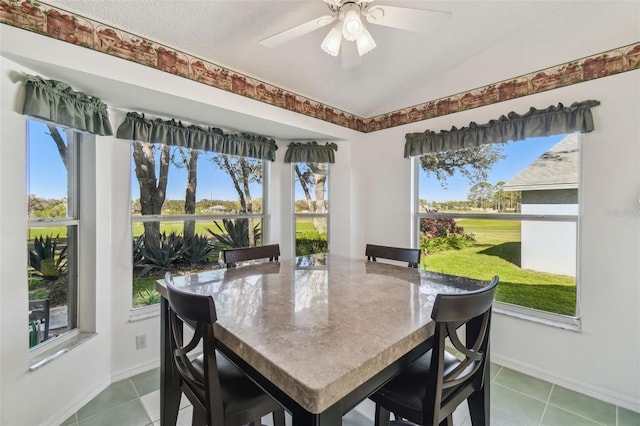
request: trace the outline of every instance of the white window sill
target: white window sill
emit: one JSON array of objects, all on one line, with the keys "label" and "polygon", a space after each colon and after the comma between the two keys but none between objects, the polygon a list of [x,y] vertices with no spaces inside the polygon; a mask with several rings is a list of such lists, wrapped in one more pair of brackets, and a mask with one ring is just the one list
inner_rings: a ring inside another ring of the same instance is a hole
[{"label": "white window sill", "polygon": [[146,319],[160,316],[160,304],[151,305],[138,308],[134,308],[130,310],[129,318],[129,322],[134,322],[144,320]]},{"label": "white window sill", "polygon": [[97,333],[91,332],[83,332],[75,330],[69,333],[69,335],[59,337],[49,342],[46,342],[39,347],[30,352],[29,367],[29,371],[34,371],[45,365],[88,340],[97,335]]},{"label": "white window sill", "polygon": [[549,326],[577,332],[581,332],[581,322],[580,317],[571,317],[523,307],[516,305],[496,301],[493,305],[493,312],[497,314],[513,317]]}]

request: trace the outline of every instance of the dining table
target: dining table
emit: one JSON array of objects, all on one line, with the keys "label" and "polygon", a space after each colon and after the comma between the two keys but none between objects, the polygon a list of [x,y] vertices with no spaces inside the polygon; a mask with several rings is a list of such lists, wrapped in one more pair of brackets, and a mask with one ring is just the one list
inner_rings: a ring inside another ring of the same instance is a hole
[{"label": "dining table", "polygon": [[[489,282],[408,267],[404,264],[395,264],[329,254],[317,254],[276,261],[251,262],[242,266],[209,270],[173,277],[173,285],[184,291],[213,296],[218,319],[214,326],[217,349],[285,408],[291,416],[293,426],[341,426],[343,416],[431,348],[435,327],[431,314],[437,293],[460,293],[479,289]],[[165,281],[158,280],[155,287],[161,295],[161,406],[161,426],[176,425],[180,402],[179,376],[174,366],[170,346],[169,307]],[[472,414],[489,425],[489,380],[485,380],[482,412]],[[485,376],[489,371],[487,358]]]}]

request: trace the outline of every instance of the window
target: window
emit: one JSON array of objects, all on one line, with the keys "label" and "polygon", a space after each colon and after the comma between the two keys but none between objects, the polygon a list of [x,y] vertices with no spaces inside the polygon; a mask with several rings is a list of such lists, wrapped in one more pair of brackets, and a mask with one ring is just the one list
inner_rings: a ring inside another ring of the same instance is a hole
[{"label": "window", "polygon": [[228,247],[241,247],[261,245],[263,240],[265,161],[245,157],[225,155],[201,150],[143,142],[132,142],[132,208],[133,260],[133,308],[158,303],[161,298],[155,290],[155,281],[163,276],[165,271],[181,274],[203,269],[210,269],[221,262],[221,251]]},{"label": "window", "polygon": [[294,175],[294,184],[295,250],[296,256],[328,252],[329,202],[328,198],[329,176],[329,163],[311,163],[299,162],[292,164]]},{"label": "window", "polygon": [[577,250],[580,176],[579,133],[498,144],[488,144],[474,148],[423,155],[416,160],[419,194],[416,207],[418,239],[424,254],[421,267],[432,271],[487,280],[494,275],[501,276],[496,298],[500,308],[516,313],[576,325],[579,314],[577,291]]},{"label": "window", "polygon": [[34,347],[78,328],[78,238],[80,226],[79,201],[80,143],[81,135],[77,132],[34,120],[27,120],[28,195],[29,232],[27,239],[29,261],[28,266],[29,322],[28,328],[30,347]]}]

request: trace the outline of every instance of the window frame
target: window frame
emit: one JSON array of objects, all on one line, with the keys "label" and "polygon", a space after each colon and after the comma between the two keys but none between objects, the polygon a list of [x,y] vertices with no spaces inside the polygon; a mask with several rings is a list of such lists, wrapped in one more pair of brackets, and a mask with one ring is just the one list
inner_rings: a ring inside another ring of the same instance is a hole
[{"label": "window frame", "polygon": [[297,246],[296,241],[297,218],[324,218],[326,221],[327,230],[326,234],[327,246],[327,255],[330,251],[330,227],[331,195],[330,187],[331,183],[331,162],[321,162],[327,165],[327,181],[325,185],[326,202],[328,206],[326,213],[298,213],[296,210],[296,184],[297,176],[295,170],[296,164],[301,164],[316,163],[318,162],[293,162],[290,164],[292,177],[291,181],[292,201],[293,218],[292,225],[292,233],[293,239],[292,244],[293,256],[295,259]]},{"label": "window frame", "polygon": [[581,285],[580,248],[582,205],[583,163],[583,151],[581,147],[582,136],[578,131],[578,174],[579,178],[578,187],[578,211],[576,215],[521,214],[499,213],[501,214],[456,213],[420,212],[420,196],[419,192],[420,178],[420,156],[411,157],[413,180],[413,198],[412,207],[414,215],[412,235],[414,247],[420,247],[420,219],[425,218],[434,218],[506,220],[549,222],[574,222],[576,227],[576,274],[575,278],[576,286],[576,311],[574,316],[559,314],[494,300],[493,311],[500,314],[559,328],[580,332],[582,323],[581,302]]},{"label": "window frame", "polygon": [[[30,178],[30,165],[31,136],[29,132],[29,120],[46,124],[52,124],[65,133],[68,147],[72,145],[71,155],[67,160],[67,195],[68,199],[67,214],[64,218],[31,218],[27,211],[27,230],[69,226],[75,226],[75,246],[68,243],[68,277],[74,279],[73,292],[67,296],[70,321],[73,325],[68,330],[29,349],[29,370],[35,370],[46,364],[95,335],[95,300],[91,299],[95,292],[95,258],[91,258],[95,251],[95,239],[90,229],[95,213],[95,135],[54,123],[29,117],[25,121],[26,128],[25,141],[27,147],[25,171],[28,183]],[[27,193],[32,189],[27,183]],[[70,165],[74,167],[69,172]]]},{"label": "window frame", "polygon": [[[244,157],[262,162],[262,180],[261,184],[262,200],[262,210],[260,213],[242,214],[207,214],[153,215],[132,215],[132,208],[133,203],[132,194],[132,189],[131,185],[135,182],[135,170],[130,168],[131,175],[129,179],[130,184],[129,193],[129,225],[132,233],[131,235],[134,239],[133,228],[135,223],[151,223],[156,222],[161,225],[164,222],[195,221],[221,221],[224,219],[257,219],[261,221],[262,241],[268,241],[268,216],[267,212],[269,201],[267,191],[270,173],[270,161],[263,159]],[[159,315],[158,311],[159,303],[147,305],[137,306],[133,306],[133,285],[134,273],[132,264],[130,305],[130,320],[135,321]],[[133,151],[133,144],[138,142],[131,139],[129,156],[130,162]],[[231,155],[210,151],[206,151],[213,155]],[[154,142],[153,145],[164,145],[159,142]],[[170,145],[171,149],[180,147]]]}]

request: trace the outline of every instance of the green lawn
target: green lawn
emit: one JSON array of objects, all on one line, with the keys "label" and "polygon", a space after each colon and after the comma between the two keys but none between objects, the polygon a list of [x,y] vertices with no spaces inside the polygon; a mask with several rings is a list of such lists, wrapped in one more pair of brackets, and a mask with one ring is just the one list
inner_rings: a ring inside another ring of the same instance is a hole
[{"label": "green lawn", "polygon": [[297,218],[296,221],[296,233],[309,232],[313,232],[316,230],[315,229],[313,225],[313,219],[311,218]]},{"label": "green lawn", "polygon": [[574,316],[576,307],[576,285],[574,277],[543,273],[522,269],[520,265],[520,221],[482,220],[469,219],[457,221],[463,227],[466,233],[476,233],[477,246],[473,247],[439,253],[423,257],[422,267],[431,271],[464,276],[482,280],[490,280],[495,274],[501,278],[497,290],[496,300],[560,314]]},{"label": "green lawn", "polygon": [[[182,235],[184,227],[184,221],[166,221],[161,223],[160,228],[160,232],[164,232],[167,234],[174,232]],[[221,232],[214,223],[214,221],[196,221],[195,232],[198,235],[210,236],[211,234],[207,231],[207,227],[216,233],[220,233]],[[132,227],[133,229],[133,237],[141,236],[144,232],[144,225],[140,222],[134,222]],[[222,220],[219,220],[218,223],[223,229]],[[258,221],[254,222],[258,224]]]}]

